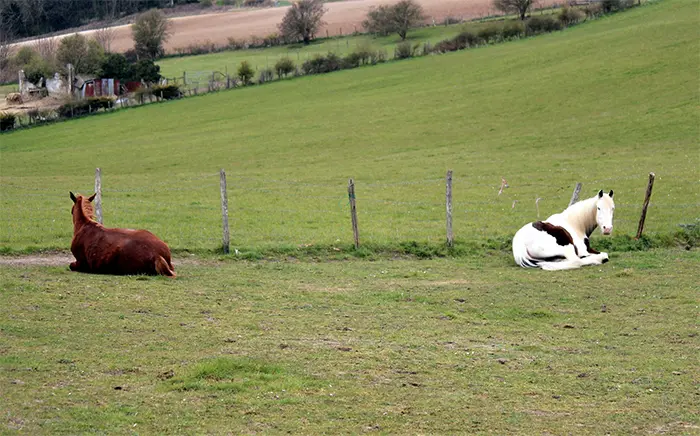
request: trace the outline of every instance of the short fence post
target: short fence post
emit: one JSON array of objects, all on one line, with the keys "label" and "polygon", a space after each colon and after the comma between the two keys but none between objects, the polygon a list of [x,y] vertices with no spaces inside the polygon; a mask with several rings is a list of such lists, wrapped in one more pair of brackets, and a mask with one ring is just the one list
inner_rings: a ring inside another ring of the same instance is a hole
[{"label": "short fence post", "polygon": [[95,201],[94,199],[95,207],[95,213],[96,221],[101,224],[103,223],[103,218],[101,200],[101,168],[96,168],[95,173]]},{"label": "short fence post", "polygon": [[224,169],[220,169],[220,181],[221,201],[222,215],[223,237],[222,243],[223,249],[224,254],[228,254],[230,250],[229,223],[228,225],[228,203],[227,194],[226,175]]},{"label": "short fence post", "polygon": [[640,239],[642,235],[644,225],[646,217],[647,209],[649,204],[653,186],[655,175],[652,171],[649,174],[649,179],[641,214],[637,232],[636,239]]},{"label": "short fence post", "polygon": [[452,224],[452,174],[453,174],[452,170],[448,170],[446,177],[446,220],[447,242],[448,247],[452,247],[454,243],[454,238]]},{"label": "short fence post", "polygon": [[356,206],[356,200],[354,187],[354,183],[353,179],[349,179],[348,188],[348,192],[349,200],[351,211],[351,217],[353,230],[354,242],[355,249],[359,249],[359,234],[357,217]]},{"label": "short fence post", "polygon": [[578,201],[580,192],[582,187],[582,183],[577,183],[573,192],[569,205],[570,206],[574,204]]}]

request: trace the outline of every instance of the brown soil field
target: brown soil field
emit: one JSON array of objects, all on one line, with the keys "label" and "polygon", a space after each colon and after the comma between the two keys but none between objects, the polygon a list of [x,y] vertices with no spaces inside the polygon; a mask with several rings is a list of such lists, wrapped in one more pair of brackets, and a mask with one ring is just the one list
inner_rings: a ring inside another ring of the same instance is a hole
[{"label": "brown soil field", "polygon": [[[210,41],[218,45],[226,44],[229,37],[240,39],[247,39],[253,36],[263,37],[277,31],[277,26],[289,7],[254,9],[235,9],[229,11],[172,18],[172,36],[166,45],[166,51],[171,52],[178,47],[184,47],[193,43]],[[347,34],[362,30],[361,24],[370,8],[377,5],[394,3],[398,0],[350,0],[325,4],[327,11],[324,17],[325,25],[318,36]],[[423,7],[429,23],[440,23],[448,16],[468,20],[495,15],[497,11],[493,8],[491,0],[417,0]],[[133,47],[130,25],[114,26],[114,39],[111,46],[114,51],[123,52]],[[540,0],[535,7],[544,7],[560,2],[555,0]],[[82,33],[88,36],[95,31],[89,30]]]}]

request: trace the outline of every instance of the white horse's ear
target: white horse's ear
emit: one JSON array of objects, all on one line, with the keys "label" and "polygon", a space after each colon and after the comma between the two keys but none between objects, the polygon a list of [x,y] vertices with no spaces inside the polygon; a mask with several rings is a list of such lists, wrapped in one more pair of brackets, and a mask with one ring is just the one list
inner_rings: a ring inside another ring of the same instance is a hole
[{"label": "white horse's ear", "polygon": [[68,191],[70,192],[70,197],[73,202],[76,203],[77,200],[75,196],[72,192]]},{"label": "white horse's ear", "polygon": [[614,193],[613,194],[613,190],[610,190],[609,195],[610,198],[612,198]]},{"label": "white horse's ear", "polygon": [[601,198],[602,198],[603,194],[603,190],[600,190],[598,194],[598,197]]}]

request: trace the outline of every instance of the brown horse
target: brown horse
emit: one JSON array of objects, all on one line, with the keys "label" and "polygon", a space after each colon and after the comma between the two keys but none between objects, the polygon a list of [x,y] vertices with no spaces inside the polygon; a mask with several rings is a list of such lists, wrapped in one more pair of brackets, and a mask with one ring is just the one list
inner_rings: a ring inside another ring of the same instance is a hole
[{"label": "brown horse", "polygon": [[94,212],[91,203],[95,199],[95,194],[89,197],[75,196],[71,191],[70,196],[74,204],[71,211],[73,219],[74,234],[71,244],[71,251],[77,260],[69,265],[71,270],[90,273],[123,275],[133,275],[138,274],[176,276],[174,269],[171,263],[171,255],[169,247],[149,231],[143,230],[121,229],[108,229],[94,220]]}]

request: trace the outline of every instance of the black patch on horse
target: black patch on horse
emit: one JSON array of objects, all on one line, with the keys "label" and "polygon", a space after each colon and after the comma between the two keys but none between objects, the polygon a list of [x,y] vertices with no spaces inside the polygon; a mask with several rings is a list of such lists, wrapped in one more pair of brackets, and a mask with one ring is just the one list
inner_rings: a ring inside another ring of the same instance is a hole
[{"label": "black patch on horse", "polygon": [[584,238],[584,242],[588,252],[591,254],[601,254],[599,253],[601,252],[597,251],[590,246],[589,238]]},{"label": "black patch on horse", "polygon": [[[573,239],[569,232],[565,228],[558,226],[553,225],[549,223],[541,221],[537,221],[532,224],[535,229],[546,232],[551,236],[555,238],[557,244],[561,246],[565,246],[570,244],[573,245]],[[574,244],[574,248],[577,256],[578,256],[578,250]]]}]

